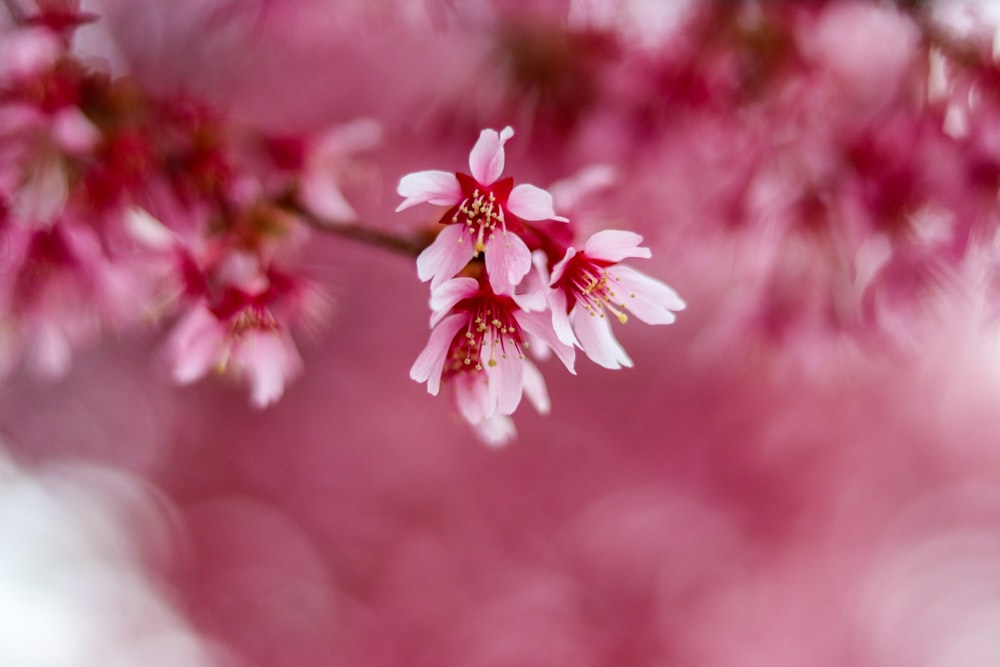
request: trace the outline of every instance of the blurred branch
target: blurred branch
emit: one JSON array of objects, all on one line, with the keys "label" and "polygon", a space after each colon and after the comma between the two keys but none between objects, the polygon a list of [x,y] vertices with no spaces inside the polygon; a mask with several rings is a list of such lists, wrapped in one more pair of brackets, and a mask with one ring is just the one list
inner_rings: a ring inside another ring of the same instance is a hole
[{"label": "blurred branch", "polygon": [[335,222],[320,219],[309,212],[299,207],[294,207],[294,213],[310,226],[322,232],[327,233],[396,252],[408,256],[415,257],[430,243],[430,239],[424,234],[412,236],[405,236],[377,229],[361,223]]},{"label": "blurred branch", "polygon": [[3,5],[6,9],[12,21],[16,25],[23,25],[26,20],[26,15],[24,11],[17,2],[17,0],[2,0]]}]

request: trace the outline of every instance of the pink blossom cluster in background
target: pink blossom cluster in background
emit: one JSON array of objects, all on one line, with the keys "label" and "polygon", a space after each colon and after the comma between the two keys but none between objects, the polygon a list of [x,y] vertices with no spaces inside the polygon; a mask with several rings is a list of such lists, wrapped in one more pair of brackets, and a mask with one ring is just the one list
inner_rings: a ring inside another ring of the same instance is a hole
[{"label": "pink blossom cluster in background", "polygon": [[997,276],[1000,178],[1000,13],[987,1],[344,0],[2,0],[0,25],[0,665],[97,666],[473,665],[994,666],[1000,662],[1000,359]]}]

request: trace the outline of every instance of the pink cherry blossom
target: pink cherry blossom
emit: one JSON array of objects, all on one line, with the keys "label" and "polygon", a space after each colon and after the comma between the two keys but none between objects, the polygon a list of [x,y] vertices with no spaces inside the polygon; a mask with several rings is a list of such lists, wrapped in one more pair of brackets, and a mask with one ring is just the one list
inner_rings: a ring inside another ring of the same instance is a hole
[{"label": "pink cherry blossom", "polygon": [[[487,378],[481,373],[460,372],[452,376],[455,402],[459,412],[471,427],[479,439],[489,447],[498,447],[508,444],[518,433],[510,416],[498,412],[486,417],[483,408],[489,406],[489,391]],[[535,364],[525,357],[524,361],[523,384],[524,394],[539,414],[548,414],[552,408],[543,376]]]},{"label": "pink cherry blossom", "polygon": [[451,207],[441,220],[447,227],[417,259],[418,275],[422,281],[430,280],[432,290],[454,276],[471,260],[483,253],[491,285],[496,292],[506,292],[519,283],[531,268],[531,252],[519,234],[523,231],[522,221],[567,220],[554,213],[551,195],[547,191],[529,184],[513,185],[513,178],[499,179],[505,165],[504,145],[515,133],[509,125],[499,132],[491,129],[484,129],[470,154],[469,165],[471,175],[433,170],[412,173],[401,178],[397,192],[406,199],[395,210],[402,211],[421,202]]},{"label": "pink cherry blossom", "polygon": [[436,396],[443,380],[456,382],[458,409],[470,424],[477,424],[496,415],[511,415],[516,409],[526,391],[538,407],[547,405],[543,383],[539,389],[540,376],[525,357],[529,335],[537,337],[553,350],[570,372],[574,372],[574,352],[572,347],[560,341],[543,313],[525,309],[526,298],[495,293],[490,286],[473,278],[461,277],[447,281],[432,292],[431,300],[433,329],[428,343],[411,368],[410,375],[415,381],[427,383],[429,393]]},{"label": "pink cherry blossom", "polygon": [[632,361],[615,337],[606,314],[610,313],[623,323],[627,321],[629,312],[648,324],[671,324],[675,319],[674,312],[684,309],[685,304],[669,286],[634,269],[618,263],[631,257],[648,258],[652,255],[647,247],[640,247],[642,236],[628,231],[605,230],[591,236],[580,251],[570,247],[561,261],[554,266],[551,274],[549,299],[551,304],[553,327],[562,343],[580,346],[590,359],[601,366],[613,369],[632,366]]},{"label": "pink cherry blossom", "polygon": [[174,379],[181,384],[193,383],[214,370],[232,374],[250,384],[252,404],[258,408],[266,407],[281,398],[287,384],[302,371],[302,360],[289,333],[266,308],[251,303],[231,314],[215,313],[202,303],[191,308],[175,327],[168,343],[168,353]]},{"label": "pink cherry blossom", "polygon": [[43,377],[56,378],[64,376],[71,368],[74,350],[90,343],[105,329],[116,331],[137,314],[139,301],[149,288],[149,282],[141,267],[122,261],[114,261],[103,253],[98,238],[90,229],[64,220],[50,227],[34,229],[19,225],[9,225],[3,236],[5,251],[0,260],[0,309],[4,313],[5,343],[0,354],[0,367],[15,368],[19,355],[29,371]]}]

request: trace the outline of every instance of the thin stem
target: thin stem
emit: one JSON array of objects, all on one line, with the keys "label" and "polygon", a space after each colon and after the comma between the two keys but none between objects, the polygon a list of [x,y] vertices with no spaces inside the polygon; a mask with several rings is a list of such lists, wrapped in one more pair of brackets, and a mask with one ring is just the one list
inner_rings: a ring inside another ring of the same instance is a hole
[{"label": "thin stem", "polygon": [[295,207],[295,213],[310,226],[320,231],[393,251],[397,253],[412,257],[419,255],[422,250],[429,245],[430,239],[423,234],[412,236],[404,236],[376,229],[364,224],[343,222],[332,222],[320,219],[299,207]]},{"label": "thin stem", "polygon": [[16,25],[23,25],[26,20],[26,15],[24,11],[17,2],[17,0],[2,0],[4,6],[12,21]]}]

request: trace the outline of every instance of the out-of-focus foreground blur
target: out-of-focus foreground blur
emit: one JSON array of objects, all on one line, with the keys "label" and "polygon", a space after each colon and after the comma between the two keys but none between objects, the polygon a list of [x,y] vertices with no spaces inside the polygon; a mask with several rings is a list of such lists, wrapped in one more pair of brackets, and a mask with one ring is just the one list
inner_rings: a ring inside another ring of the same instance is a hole
[{"label": "out-of-focus foreground blur", "polygon": [[[988,1],[798,2],[623,0],[160,0],[42,1],[43,26],[32,24],[33,0],[0,2],[0,307],[0,667],[247,666],[750,666],[994,667],[1000,663],[1000,244],[1000,74],[997,6]],[[463,170],[479,130],[511,125],[518,133],[507,146],[507,172],[551,190],[584,239],[601,227],[638,231],[654,253],[641,270],[671,284],[689,305],[669,328],[631,321],[614,329],[636,367],[610,372],[578,355],[576,377],[544,361],[552,413],[517,412],[518,438],[502,449],[480,444],[445,396],[433,398],[407,372],[427,340],[427,294],[411,255],[304,224],[293,226],[283,207],[346,219],[391,238],[416,238],[442,214],[421,206],[395,214],[399,177],[423,169]],[[258,202],[229,236],[260,249],[276,224],[294,241],[273,250],[290,275],[268,275],[302,325],[277,353],[284,372],[276,386],[250,370],[242,377],[190,371],[171,356],[178,294],[192,288],[190,274],[168,269],[171,243],[197,248],[198,202],[224,188],[227,202]],[[71,38],[74,62],[101,74],[64,89],[81,72],[55,57]],[[130,224],[134,239],[111,234],[94,220]],[[157,157],[181,132],[186,153]],[[38,113],[7,103],[33,99]]]}]

